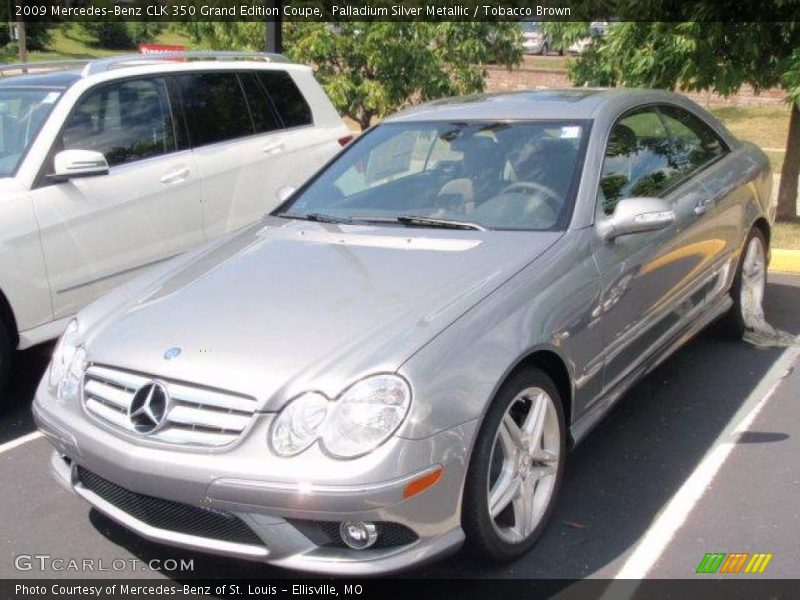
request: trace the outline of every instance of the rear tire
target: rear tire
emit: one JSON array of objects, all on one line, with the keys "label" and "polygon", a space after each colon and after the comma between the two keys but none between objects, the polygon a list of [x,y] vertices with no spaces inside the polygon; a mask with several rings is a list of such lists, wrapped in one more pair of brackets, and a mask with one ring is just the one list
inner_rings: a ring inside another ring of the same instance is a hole
[{"label": "rear tire", "polygon": [[760,316],[766,281],[766,267],[767,245],[763,232],[755,226],[749,233],[744,245],[730,291],[734,303],[729,311],[720,321],[720,329],[725,336],[737,339],[741,339],[747,329],[746,313],[756,311]]},{"label": "rear tire", "polygon": [[513,375],[503,386],[489,409],[479,432],[470,463],[465,486],[462,519],[467,548],[481,558],[501,562],[517,559],[533,546],[544,530],[555,505],[564,470],[566,446],[566,429],[562,401],[553,380],[539,368],[527,368]]},{"label": "rear tire", "polygon": [[13,352],[10,337],[4,323],[0,320],[0,393],[7,387],[10,371],[11,361]]},{"label": "rear tire", "polygon": [[548,54],[549,48],[548,50],[548,46],[545,42],[545,44],[543,44],[540,54],[541,56],[545,56]]}]

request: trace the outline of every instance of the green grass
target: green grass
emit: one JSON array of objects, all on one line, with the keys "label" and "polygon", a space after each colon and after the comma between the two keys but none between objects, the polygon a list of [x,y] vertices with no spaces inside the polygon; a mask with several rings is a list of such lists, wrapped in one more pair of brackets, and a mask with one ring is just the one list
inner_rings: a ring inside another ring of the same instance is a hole
[{"label": "green grass", "polygon": [[[58,60],[99,58],[121,54],[126,54],[138,52],[137,48],[114,50],[99,47],[94,44],[91,38],[87,36],[75,26],[69,25],[54,30],[51,42],[46,50],[29,52],[29,62],[54,61]],[[180,34],[170,30],[164,30],[152,43],[185,45],[190,46],[189,40]],[[17,54],[0,53],[0,62],[9,63],[20,62]]]},{"label": "green grass", "polygon": [[800,222],[780,222],[775,224],[772,233],[771,246],[774,248],[800,250]]},{"label": "green grass", "polygon": [[522,67],[552,71],[566,71],[568,62],[571,58],[554,54],[550,54],[546,56],[530,55],[524,55]]},{"label": "green grass", "polygon": [[710,107],[711,112],[726,124],[732,133],[741,139],[751,141],[764,148],[770,159],[771,165],[774,173],[779,173],[783,162],[785,148],[788,135],[789,111],[788,105],[774,107]]}]

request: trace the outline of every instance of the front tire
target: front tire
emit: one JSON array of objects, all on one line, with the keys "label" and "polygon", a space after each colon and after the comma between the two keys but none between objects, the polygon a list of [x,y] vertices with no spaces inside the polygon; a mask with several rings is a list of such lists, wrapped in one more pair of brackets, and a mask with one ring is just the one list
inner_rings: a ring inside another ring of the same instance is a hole
[{"label": "front tire", "polygon": [[531,548],[544,530],[555,505],[564,470],[566,446],[566,429],[562,400],[551,378],[538,368],[529,368],[516,373],[504,384],[484,419],[472,456],[465,486],[462,520],[468,549],[482,558],[503,562],[518,558]]},{"label": "front tire", "polygon": [[744,247],[730,291],[734,303],[729,311],[723,318],[720,323],[725,334],[740,340],[748,328],[752,328],[763,320],[763,309],[762,305],[766,284],[767,261],[766,263],[767,246],[764,234],[755,226],[748,235]]}]

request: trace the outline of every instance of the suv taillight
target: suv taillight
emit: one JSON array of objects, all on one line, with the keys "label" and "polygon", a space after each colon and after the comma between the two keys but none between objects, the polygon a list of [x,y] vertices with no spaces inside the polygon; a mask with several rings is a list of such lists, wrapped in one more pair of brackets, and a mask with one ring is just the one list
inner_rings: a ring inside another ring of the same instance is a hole
[{"label": "suv taillight", "polygon": [[355,136],[353,135],[347,135],[342,137],[341,137],[337,140],[340,146],[343,147],[345,146],[353,140]]}]

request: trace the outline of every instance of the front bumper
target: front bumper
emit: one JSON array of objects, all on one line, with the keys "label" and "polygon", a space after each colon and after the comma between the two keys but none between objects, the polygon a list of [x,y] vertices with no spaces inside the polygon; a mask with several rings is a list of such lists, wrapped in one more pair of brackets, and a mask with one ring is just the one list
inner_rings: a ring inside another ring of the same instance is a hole
[{"label": "front bumper", "polygon": [[[262,561],[280,566],[332,574],[371,575],[404,569],[458,548],[464,537],[460,522],[461,493],[476,422],[467,423],[422,440],[391,439],[371,454],[349,461],[334,460],[313,449],[290,459],[280,459],[267,452],[266,434],[273,415],[261,414],[245,436],[229,448],[214,451],[133,441],[93,422],[80,408],[60,405],[41,384],[32,409],[39,428],[55,448],[50,464],[57,481],[111,518],[148,539],[185,548]],[[367,550],[356,551],[317,533],[319,526],[345,521],[370,521],[413,532],[413,539],[405,538],[396,544],[379,544]],[[202,508],[211,520],[216,515],[233,515],[256,535],[244,541],[227,536],[198,534],[196,527],[187,528],[184,516],[165,525],[164,514],[175,514],[176,506],[188,515]],[[443,466],[439,483],[406,500],[402,493],[409,482]],[[159,510],[156,524],[132,508],[130,502],[168,502],[171,513]],[[105,495],[85,483],[80,474],[89,472],[104,481],[119,494]],[[124,492],[126,504],[116,500]]]}]

